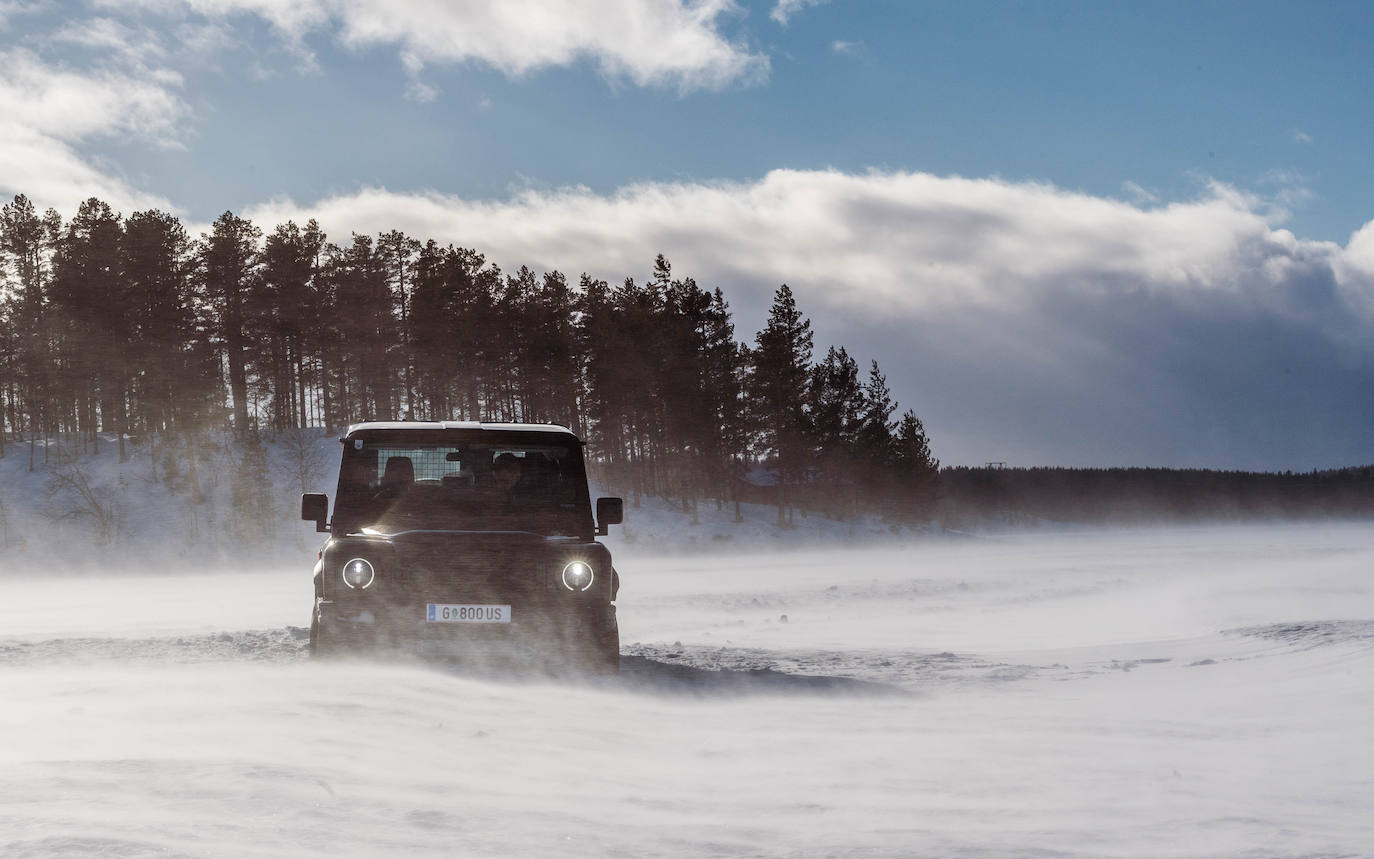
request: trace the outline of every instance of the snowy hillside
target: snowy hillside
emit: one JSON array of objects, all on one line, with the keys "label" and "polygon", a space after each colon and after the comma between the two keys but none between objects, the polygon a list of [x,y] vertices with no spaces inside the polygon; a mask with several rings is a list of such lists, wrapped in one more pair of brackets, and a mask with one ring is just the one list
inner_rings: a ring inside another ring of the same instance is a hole
[{"label": "snowy hillside", "polygon": [[8,569],[67,568],[97,572],[114,564],[125,570],[137,564],[152,569],[235,566],[246,562],[279,561],[313,551],[318,543],[308,527],[298,527],[301,474],[312,489],[331,487],[337,473],[338,442],[317,430],[303,435],[304,447],[292,449],[285,434],[264,443],[270,489],[254,499],[251,506],[255,527],[249,535],[241,534],[232,497],[232,484],[245,452],[224,434],[213,434],[202,440],[196,478],[204,500],[195,502],[184,451],[177,451],[176,466],[169,470],[164,452],[155,449],[151,456],[146,443],[129,443],[126,462],[120,463],[114,437],[103,437],[99,454],[71,454],[71,443],[52,442],[47,451],[37,445],[32,471],[28,444],[10,442],[0,463],[0,540]]},{"label": "snowy hillside", "polygon": [[[200,568],[235,568],[247,563],[286,563],[310,558],[322,540],[298,517],[301,491],[334,492],[339,458],[338,435],[310,429],[298,437],[287,433],[263,438],[268,488],[251,503],[252,524],[245,535],[232,496],[232,483],[246,453],[223,433],[210,436],[202,446],[197,474],[204,501],[195,503],[184,463],[170,476],[162,453],[131,442],[126,463],[120,463],[113,437],[103,438],[99,455],[69,456],[69,448],[52,443],[46,465],[42,446],[36,448],[34,470],[29,471],[29,445],[10,443],[0,464],[0,545],[5,569],[68,569],[101,571],[116,557],[122,570],[138,564],[153,570],[183,570],[193,560]],[[771,551],[783,546],[844,541],[902,540],[922,536],[919,530],[894,528],[872,517],[845,522],[798,514],[789,528],[778,528],[774,507],[744,503],[737,523],[733,504],[718,510],[713,502],[702,501],[695,519],[660,499],[645,496],[637,507],[627,498],[625,525],[614,529],[607,541],[614,551],[631,555],[694,552]],[[594,485],[593,496],[605,493]]]},{"label": "snowy hillside", "polygon": [[1374,726],[1374,534],[1366,527],[1145,531],[935,542],[910,550],[828,551],[638,559],[620,566],[625,670],[619,679],[583,684],[524,678],[472,676],[420,665],[310,664],[302,652],[310,589],[302,569],[251,569],[213,575],[10,578],[0,613],[0,854],[8,857],[739,856],[1338,856],[1374,854]]}]

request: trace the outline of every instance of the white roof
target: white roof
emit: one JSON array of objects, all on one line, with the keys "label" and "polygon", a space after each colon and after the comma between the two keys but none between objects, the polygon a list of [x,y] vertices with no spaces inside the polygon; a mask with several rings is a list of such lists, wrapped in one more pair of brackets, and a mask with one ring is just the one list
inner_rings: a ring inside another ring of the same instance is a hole
[{"label": "white roof", "polygon": [[350,425],[345,435],[350,435],[357,431],[364,430],[486,430],[555,433],[561,433],[573,436],[574,434],[568,427],[552,424],[495,423],[471,421],[372,421]]}]

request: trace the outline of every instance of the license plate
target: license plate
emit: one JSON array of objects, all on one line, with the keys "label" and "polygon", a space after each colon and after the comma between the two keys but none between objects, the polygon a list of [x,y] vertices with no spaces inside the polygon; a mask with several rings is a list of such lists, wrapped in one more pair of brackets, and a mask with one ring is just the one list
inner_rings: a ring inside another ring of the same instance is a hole
[{"label": "license plate", "polygon": [[511,623],[511,605],[465,604],[427,604],[426,621],[432,623]]}]

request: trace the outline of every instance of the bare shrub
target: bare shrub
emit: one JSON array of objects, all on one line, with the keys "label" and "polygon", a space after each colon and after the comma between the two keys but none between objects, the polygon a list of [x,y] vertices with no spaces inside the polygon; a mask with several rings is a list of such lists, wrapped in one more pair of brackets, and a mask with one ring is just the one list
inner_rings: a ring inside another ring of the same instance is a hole
[{"label": "bare shrub", "polygon": [[303,429],[291,429],[283,432],[280,438],[286,461],[285,471],[299,486],[301,493],[306,493],[318,488],[318,483],[325,466],[325,458],[316,442],[318,437],[315,431]]},{"label": "bare shrub", "polygon": [[7,507],[2,496],[0,496],[0,547],[9,548],[23,548],[24,540],[23,535],[14,535],[11,531]]},{"label": "bare shrub", "polygon": [[244,434],[241,456],[232,471],[231,487],[232,525],[235,536],[243,542],[259,542],[272,535],[275,529],[274,506],[272,502],[272,487],[265,450],[256,430],[250,430]]},{"label": "bare shrub", "polygon": [[118,535],[120,524],[119,508],[112,488],[94,484],[79,458],[59,452],[46,489],[49,506],[49,515],[56,520],[85,519],[92,523],[99,542],[106,543]]}]

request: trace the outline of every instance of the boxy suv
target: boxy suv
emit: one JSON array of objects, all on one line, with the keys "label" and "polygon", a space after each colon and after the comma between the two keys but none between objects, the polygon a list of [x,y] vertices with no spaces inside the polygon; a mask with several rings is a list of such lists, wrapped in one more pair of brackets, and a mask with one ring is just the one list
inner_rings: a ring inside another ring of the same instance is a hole
[{"label": "boxy suv", "polygon": [[327,496],[313,492],[302,496],[302,517],[330,535],[315,567],[310,652],[320,657],[394,650],[491,666],[539,664],[608,672],[619,670],[619,635],[614,602],[619,584],[608,549],[594,539],[622,521],[623,505],[620,498],[598,498],[593,522],[580,439],[561,426],[462,422],[370,422],[351,426],[344,437],[336,504],[329,522]]}]

